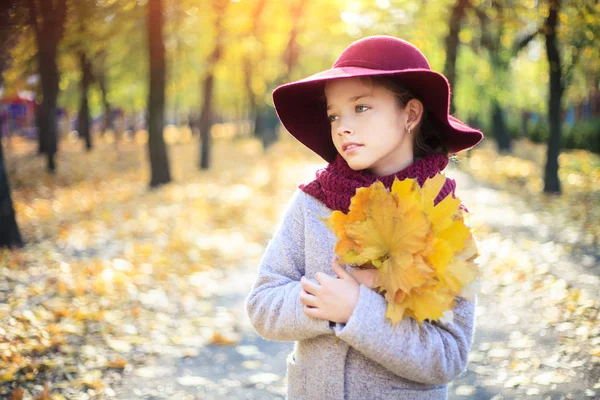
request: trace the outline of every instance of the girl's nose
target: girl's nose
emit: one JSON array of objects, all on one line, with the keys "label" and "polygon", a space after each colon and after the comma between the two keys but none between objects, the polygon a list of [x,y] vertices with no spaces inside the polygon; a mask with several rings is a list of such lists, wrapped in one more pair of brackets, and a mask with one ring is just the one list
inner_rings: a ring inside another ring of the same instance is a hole
[{"label": "girl's nose", "polygon": [[337,130],[337,134],[341,136],[344,135],[349,135],[353,134],[354,131],[353,130],[347,123],[343,122],[342,122],[338,125]]}]

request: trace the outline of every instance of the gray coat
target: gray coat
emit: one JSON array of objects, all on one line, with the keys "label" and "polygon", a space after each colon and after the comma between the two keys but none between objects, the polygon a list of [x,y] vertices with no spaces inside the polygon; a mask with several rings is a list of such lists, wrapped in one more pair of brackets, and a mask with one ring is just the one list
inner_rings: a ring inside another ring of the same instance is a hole
[{"label": "gray coat", "polygon": [[445,399],[447,395],[447,384],[465,370],[474,331],[474,303],[461,297],[456,297],[453,322],[449,324],[424,322],[421,327],[414,319],[404,319],[394,327],[385,319],[386,301],[381,295],[361,284],[358,303],[349,321],[331,328],[328,321],[305,316],[299,297],[301,286],[299,280],[303,275],[314,280],[315,273],[320,271],[336,277],[331,267],[336,237],[316,216],[327,217],[332,211],[319,201],[297,189],[289,204],[273,238],[269,243],[261,260],[256,281],[246,301],[247,312],[253,327],[264,339],[276,341],[296,341],[294,351],[287,358],[288,399],[322,400],[407,399],[432,400]]}]

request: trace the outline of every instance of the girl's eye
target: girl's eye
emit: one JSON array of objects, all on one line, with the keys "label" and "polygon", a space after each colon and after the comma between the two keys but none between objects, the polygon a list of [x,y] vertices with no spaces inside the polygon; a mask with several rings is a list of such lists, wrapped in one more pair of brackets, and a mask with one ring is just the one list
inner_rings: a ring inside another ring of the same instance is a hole
[{"label": "girl's eye", "polygon": [[330,116],[329,114],[328,119],[330,123],[334,122],[337,118],[337,116],[333,114],[331,115]]},{"label": "girl's eye", "polygon": [[357,105],[355,108],[356,111],[360,113],[361,112],[363,112],[369,109],[369,107],[365,105]]}]

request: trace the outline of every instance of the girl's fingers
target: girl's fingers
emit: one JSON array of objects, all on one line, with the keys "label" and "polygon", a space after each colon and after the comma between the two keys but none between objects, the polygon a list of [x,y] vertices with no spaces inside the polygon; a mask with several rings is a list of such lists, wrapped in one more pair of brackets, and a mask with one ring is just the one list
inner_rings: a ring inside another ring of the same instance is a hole
[{"label": "girl's fingers", "polygon": [[305,305],[304,308],[304,312],[308,317],[315,318],[319,318],[323,319],[321,310],[317,308],[309,308],[311,307]]},{"label": "girl's fingers", "polygon": [[325,273],[318,271],[320,272],[316,272],[314,276],[319,285],[324,285],[326,282],[335,278]]},{"label": "girl's fingers", "polygon": [[354,279],[352,275],[343,267],[337,262],[337,258],[334,258],[332,262],[332,267],[334,271],[338,276],[338,277],[342,279],[347,278],[345,279],[350,278]]},{"label": "girl's fingers", "polygon": [[316,294],[318,289],[319,285],[314,283],[304,276],[300,279],[301,286],[303,290],[310,294]]},{"label": "girl's fingers", "polygon": [[316,297],[310,294],[309,294],[303,290],[300,291],[299,298],[300,300],[305,306],[316,307]]}]

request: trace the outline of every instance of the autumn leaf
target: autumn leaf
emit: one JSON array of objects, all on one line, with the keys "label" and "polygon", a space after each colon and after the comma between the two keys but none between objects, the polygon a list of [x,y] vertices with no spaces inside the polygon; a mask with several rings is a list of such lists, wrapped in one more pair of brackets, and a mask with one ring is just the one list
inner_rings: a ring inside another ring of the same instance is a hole
[{"label": "autumn leaf", "polygon": [[464,288],[476,280],[478,272],[472,261],[477,255],[477,250],[469,227],[465,225],[459,199],[449,195],[434,206],[434,201],[446,181],[445,175],[439,174],[425,181],[421,188],[415,179],[395,180],[388,191],[379,180],[367,188],[360,188],[353,197],[347,214],[335,210],[324,222],[336,235],[338,239],[334,249],[341,263],[357,267],[368,265],[377,269],[373,287],[386,297],[387,305],[386,316],[395,324],[405,318],[411,317],[421,323],[425,320],[440,320],[453,305],[454,297],[460,295]]},{"label": "autumn leaf", "polygon": [[127,365],[127,361],[122,358],[118,358],[116,359],[105,363],[105,367],[107,368],[120,369],[124,369]]},{"label": "autumn leaf", "polygon": [[36,400],[50,400],[50,384],[47,380],[44,384],[44,388],[42,392],[39,396],[36,397]]},{"label": "autumn leaf", "polygon": [[22,389],[18,388],[14,390],[11,396],[10,400],[22,400],[23,398],[24,392]]}]

